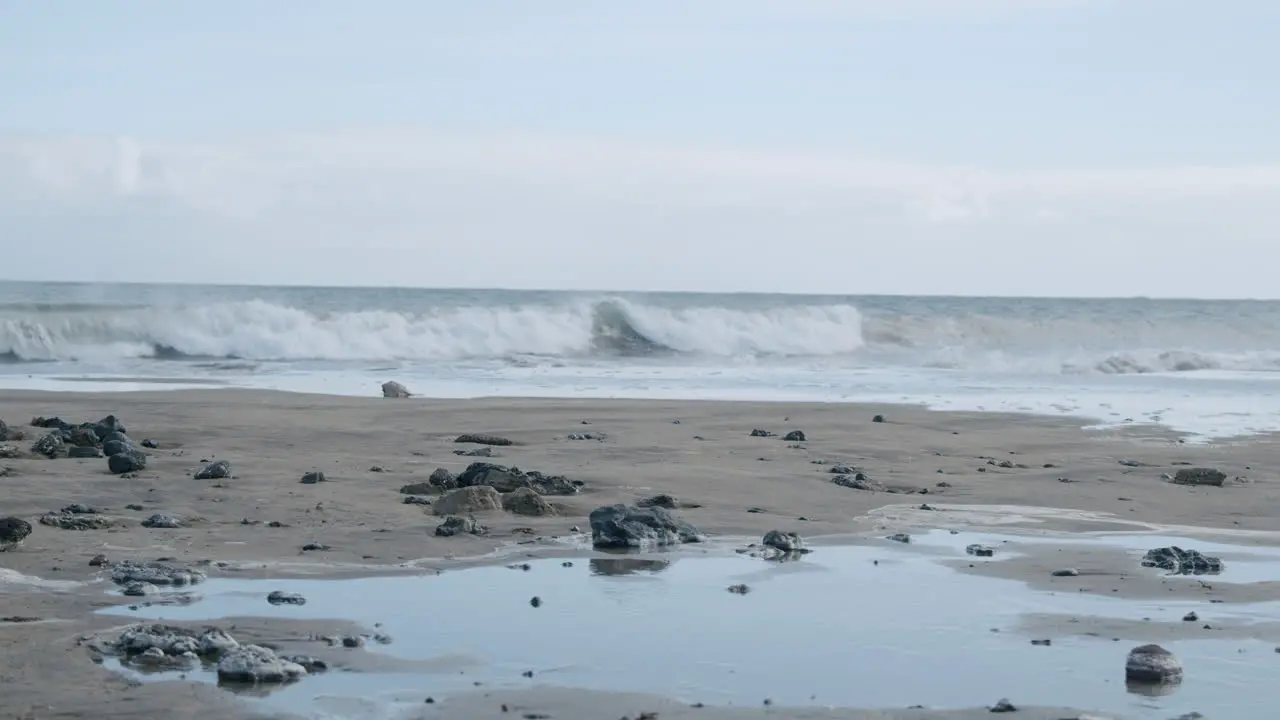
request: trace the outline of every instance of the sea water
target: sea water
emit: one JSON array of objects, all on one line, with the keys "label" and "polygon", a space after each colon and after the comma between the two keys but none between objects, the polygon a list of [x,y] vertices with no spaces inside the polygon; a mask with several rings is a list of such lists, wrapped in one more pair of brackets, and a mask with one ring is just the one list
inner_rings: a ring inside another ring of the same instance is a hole
[{"label": "sea water", "polygon": [[906,402],[942,409],[1032,412],[1081,416],[1098,425],[1158,424],[1207,438],[1280,430],[1280,302],[1123,299],[1054,299],[606,293],[531,291],[65,284],[0,282],[0,387],[78,390],[108,390],[227,386],[375,396],[382,381],[396,379],[422,395],[441,397],[509,396]]}]

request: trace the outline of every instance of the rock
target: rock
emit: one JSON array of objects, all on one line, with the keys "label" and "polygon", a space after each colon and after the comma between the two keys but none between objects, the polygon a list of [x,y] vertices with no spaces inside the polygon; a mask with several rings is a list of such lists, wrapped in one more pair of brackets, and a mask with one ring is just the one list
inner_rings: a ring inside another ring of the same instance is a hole
[{"label": "rock", "polygon": [[403,485],[399,490],[400,494],[413,495],[424,495],[432,493],[439,489],[428,482],[421,482]]},{"label": "rock", "polygon": [[872,419],[872,423],[883,423],[887,421],[884,416],[880,414],[876,414]]},{"label": "rock", "polygon": [[112,581],[120,585],[126,585],[137,582],[144,582],[162,586],[183,586],[196,584],[204,581],[206,577],[204,573],[197,570],[169,565],[157,562],[142,563],[126,560],[118,563],[112,568]]},{"label": "rock", "polygon": [[7,551],[18,547],[32,532],[32,525],[25,520],[12,516],[0,518],[0,551]]},{"label": "rock", "polygon": [[444,493],[435,503],[433,509],[434,514],[440,516],[468,514],[478,512],[497,510],[502,509],[502,499],[497,490],[490,486],[471,486],[458,488]]},{"label": "rock", "polygon": [[1177,471],[1172,480],[1173,484],[1222,487],[1227,479],[1227,475],[1219,470],[1208,468],[1182,468]]},{"label": "rock", "polygon": [[1193,611],[1188,613],[1183,616],[1182,621],[1187,622],[1195,622],[1199,621],[1198,614]]},{"label": "rock", "polygon": [[638,548],[702,542],[705,538],[694,526],[677,518],[664,508],[657,507],[645,508],[619,504],[597,508],[590,513],[589,518],[594,548]]},{"label": "rock", "polygon": [[431,498],[418,495],[406,495],[403,499],[402,504],[419,505],[429,505],[433,504],[433,500]]},{"label": "rock", "polygon": [[98,554],[89,560],[89,567],[101,567],[109,564],[105,554]]},{"label": "rock", "polygon": [[305,552],[312,551],[327,551],[332,549],[331,546],[316,542],[309,542],[301,547],[301,550]]},{"label": "rock", "polygon": [[775,434],[767,430],[759,429],[754,429],[749,433],[750,437],[771,437]]},{"label": "rock", "polygon": [[276,655],[274,651],[258,645],[243,645],[224,654],[217,666],[217,676],[220,683],[264,684],[289,682],[306,675],[307,671],[303,666],[286,660]]},{"label": "rock", "polygon": [[21,451],[16,445],[0,445],[0,459],[15,459],[20,457]]},{"label": "rock", "polygon": [[971,544],[966,547],[966,552],[967,554],[979,557],[992,557],[994,554],[994,548],[978,544]]},{"label": "rock", "polygon": [[514,514],[526,516],[549,516],[557,514],[556,510],[540,495],[531,488],[520,488],[504,495],[501,500],[503,509]]},{"label": "rock", "polygon": [[386,469],[382,466],[378,465],[374,465],[369,468],[369,472],[380,473],[385,473]]},{"label": "rock", "polygon": [[1183,666],[1176,656],[1159,645],[1150,644],[1137,647],[1131,650],[1126,659],[1125,671],[1127,682],[1143,684],[1163,684],[1180,682],[1183,675]]},{"label": "rock", "polygon": [[284,660],[296,664],[304,668],[310,674],[326,671],[329,665],[323,660],[312,656],[302,655],[289,655],[280,657]]},{"label": "rock", "polygon": [[159,588],[154,584],[142,582],[135,582],[127,585],[122,592],[124,596],[137,597],[148,596],[159,592]]},{"label": "rock", "polygon": [[305,484],[315,484],[327,481],[325,474],[321,471],[312,471],[303,474],[300,480],[300,483]]},{"label": "rock", "polygon": [[772,530],[764,535],[762,542],[765,545],[786,553],[801,552],[805,551],[804,542],[800,535],[794,532],[785,532],[778,530]]},{"label": "rock", "polygon": [[41,455],[50,459],[55,458],[64,451],[65,444],[61,434],[58,432],[53,432],[43,436],[32,445],[31,450],[33,454]]},{"label": "rock", "polygon": [[748,594],[750,591],[750,587],[745,584],[737,584],[729,586],[727,589],[730,593],[742,595]]},{"label": "rock", "polygon": [[638,507],[647,508],[658,507],[668,509],[675,509],[679,507],[680,503],[674,496],[667,494],[660,494],[639,500],[636,504]]},{"label": "rock", "polygon": [[136,450],[129,450],[129,451],[108,457],[108,468],[111,473],[118,475],[133,472],[137,472],[145,468],[147,463],[146,455]]},{"label": "rock", "polygon": [[487,447],[483,447],[469,450],[463,450],[461,449],[453,451],[455,455],[465,457],[493,457],[493,452],[492,447]]},{"label": "rock", "polygon": [[787,433],[783,438],[784,441],[791,442],[805,442],[807,439],[806,434],[801,430],[794,430]]},{"label": "rock", "polygon": [[853,466],[837,464],[832,466],[828,469],[828,473],[832,474],[851,475],[856,475],[859,471]]},{"label": "rock", "polygon": [[886,537],[888,540],[905,544],[909,544],[911,540],[910,536],[905,533],[896,533]]},{"label": "rock", "polygon": [[33,427],[37,427],[49,429],[56,428],[56,429],[69,428],[69,424],[57,417],[51,417],[47,418],[38,416],[31,420],[29,424]]},{"label": "rock", "polygon": [[589,440],[604,441],[607,435],[600,433],[584,432],[586,433],[571,433],[566,436],[568,440],[580,441]]},{"label": "rock", "polygon": [[224,631],[216,628],[207,628],[199,633],[183,628],[156,624],[134,626],[124,631],[118,639],[108,644],[109,652],[124,656],[122,660],[125,664],[139,664],[153,666],[160,666],[168,662],[191,661],[200,657],[214,659],[239,647],[239,643]]},{"label": "rock", "polygon": [[97,509],[82,503],[74,503],[63,507],[59,512],[64,513],[89,515],[98,513]]},{"label": "rock", "polygon": [[232,477],[232,471],[230,462],[226,460],[219,460],[210,463],[203,468],[194,475],[194,479],[202,480],[217,479],[223,479]]},{"label": "rock", "polygon": [[26,437],[25,432],[18,429],[9,427],[3,420],[0,420],[0,441],[17,442],[23,441]]},{"label": "rock", "polygon": [[1055,577],[1075,577],[1080,575],[1079,571],[1074,568],[1066,568],[1053,571],[1051,575]]},{"label": "rock", "polygon": [[77,447],[96,447],[101,441],[96,432],[90,427],[81,426],[72,429],[66,441],[70,444]]},{"label": "rock", "polygon": [[870,479],[861,472],[857,472],[852,475],[838,475],[832,479],[832,483],[840,486],[858,490],[877,492],[886,492],[887,488],[882,484]]},{"label": "rock", "polygon": [[1175,546],[1151,549],[1143,556],[1142,565],[1146,567],[1157,567],[1172,573],[1185,575],[1216,574],[1222,572],[1224,566],[1220,558],[1203,555],[1197,550],[1184,550]]},{"label": "rock", "polygon": [[98,448],[94,446],[73,446],[68,449],[68,457],[75,459],[94,459],[103,457],[103,452]]},{"label": "rock", "polygon": [[487,445],[494,446],[510,446],[514,444],[510,439],[492,434],[482,433],[465,433],[455,438],[454,443],[466,443]]},{"label": "rock", "polygon": [[454,489],[458,487],[457,479],[454,474],[445,468],[439,467],[434,470],[429,477],[427,482],[439,489],[444,490]]},{"label": "rock", "polygon": [[472,517],[448,516],[435,530],[435,535],[442,537],[450,537],[463,534],[482,535],[487,534],[487,528],[481,525]]},{"label": "rock", "polygon": [[158,443],[151,439],[145,439],[141,441],[141,446],[148,449],[158,449],[159,447]]},{"label": "rock", "polygon": [[1002,698],[995,704],[989,708],[989,712],[994,713],[1001,713],[1016,712],[1017,708],[1007,699]]},{"label": "rock", "polygon": [[276,590],[269,593],[266,600],[273,605],[289,604],[294,605],[302,605],[306,603],[306,599],[301,594],[295,593],[288,593]]},{"label": "rock", "polygon": [[40,524],[65,530],[83,531],[107,529],[115,525],[114,521],[104,516],[95,514],[81,514],[62,511],[64,512],[48,512],[39,519]]},{"label": "rock", "polygon": [[456,485],[460,487],[487,485],[504,494],[522,488],[530,488],[542,495],[573,495],[579,493],[582,483],[569,480],[563,476],[548,476],[536,471],[524,472],[515,467],[508,467],[487,462],[474,462],[456,477]]},{"label": "rock", "polygon": [[153,514],[140,524],[144,527],[154,529],[176,529],[184,527],[180,520],[174,516],[163,514]]},{"label": "rock", "polygon": [[92,425],[95,432],[99,437],[104,439],[111,433],[115,432],[123,435],[127,434],[127,430],[123,424],[113,415],[109,415]]},{"label": "rock", "polygon": [[412,395],[405,386],[398,382],[394,381],[389,381],[382,384],[381,388],[384,398],[401,399],[412,397]]}]

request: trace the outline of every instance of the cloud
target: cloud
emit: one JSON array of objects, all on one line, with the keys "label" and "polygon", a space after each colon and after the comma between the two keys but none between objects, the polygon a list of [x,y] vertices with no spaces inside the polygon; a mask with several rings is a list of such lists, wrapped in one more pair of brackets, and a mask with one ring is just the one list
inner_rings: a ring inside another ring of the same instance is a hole
[{"label": "cloud", "polygon": [[[193,267],[216,268],[225,281],[373,283],[838,291],[848,284],[837,267],[864,277],[856,291],[905,292],[999,292],[1018,294],[1159,294],[1171,279],[1185,281],[1217,263],[1244,262],[1280,225],[1269,210],[1280,200],[1280,166],[1013,171],[907,163],[836,153],[629,142],[610,139],[519,134],[465,135],[405,131],[281,135],[182,143],[130,138],[15,136],[0,139],[0,234],[39,234],[62,246],[102,247],[98,238],[109,234],[116,248],[137,248],[179,264],[163,268],[167,277],[192,277]],[[6,274],[48,275],[47,256],[10,254]],[[1093,286],[1073,293],[1060,275],[1032,279],[1045,266],[1086,274]],[[1184,250],[1217,228],[1228,232],[1215,240],[1216,259],[1186,257]],[[401,254],[407,262],[364,270],[352,260],[370,251]],[[1099,260],[1142,261],[1159,275],[1135,283],[1132,273]],[[97,279],[146,280],[126,265],[104,269]],[[970,276],[994,267],[1013,275],[996,286]]]}]

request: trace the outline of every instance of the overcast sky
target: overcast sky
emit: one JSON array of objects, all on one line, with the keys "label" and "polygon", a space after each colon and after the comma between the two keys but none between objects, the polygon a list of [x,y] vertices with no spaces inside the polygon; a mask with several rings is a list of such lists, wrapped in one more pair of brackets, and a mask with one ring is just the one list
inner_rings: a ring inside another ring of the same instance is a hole
[{"label": "overcast sky", "polygon": [[997,295],[1280,297],[1280,84],[1280,4],[1272,0],[853,0],[221,0],[217,2],[0,0],[0,276],[14,279]]}]

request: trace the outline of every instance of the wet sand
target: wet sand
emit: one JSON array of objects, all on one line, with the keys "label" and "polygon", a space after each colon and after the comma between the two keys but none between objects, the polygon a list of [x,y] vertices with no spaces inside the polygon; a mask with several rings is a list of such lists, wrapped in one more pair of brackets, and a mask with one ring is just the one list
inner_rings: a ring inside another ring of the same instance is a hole
[{"label": "wet sand", "polygon": [[[1170,525],[1222,529],[1241,545],[1276,545],[1274,509],[1280,496],[1271,468],[1278,441],[1271,437],[1207,445],[1186,444],[1156,428],[1085,432],[1075,421],[1046,417],[931,412],[904,406],[500,399],[461,401],[361,399],[231,390],[114,394],[6,392],[0,400],[0,418],[28,433],[19,458],[6,460],[0,514],[25,517],[36,529],[23,545],[0,556],[0,617],[42,618],[41,622],[0,622],[0,684],[6,688],[7,709],[37,717],[193,717],[215,707],[221,717],[254,717],[254,710],[208,684],[173,682],[139,684],[95,664],[77,638],[123,624],[120,618],[90,614],[95,607],[123,601],[104,596],[105,585],[74,586],[102,576],[88,561],[101,552],[111,561],[174,558],[182,564],[208,560],[210,577],[329,577],[383,574],[498,560],[481,557],[503,546],[533,553],[538,538],[569,537],[594,507],[669,492],[688,506],[677,514],[711,535],[757,536],[776,527],[815,537],[993,525],[1004,531],[1100,532]],[[430,507],[402,504],[401,485],[425,481],[437,466],[459,471],[478,458],[457,457],[454,437],[463,432],[498,433],[518,444],[494,449],[490,461],[584,481],[582,495],[553,498],[554,518],[485,513],[488,536],[436,537]],[[965,569],[1068,591],[1140,597],[1159,593],[1240,603],[1273,595],[1274,584],[1170,583],[1139,573],[1133,557],[1117,551],[1061,548]],[[25,452],[44,431],[26,426],[32,416],[58,416],[74,424],[110,414],[119,416],[133,438],[156,440],[147,468],[131,478],[108,474],[105,460],[44,459]],[[608,701],[577,691],[545,689],[528,694],[527,704],[559,708],[552,717],[575,717],[573,707],[618,706],[617,716],[645,711],[627,695]],[[38,525],[39,515],[74,502],[99,507],[121,524],[108,530],[70,531]],[[339,630],[341,623],[244,623],[236,634],[284,644]],[[853,465],[893,490],[928,490],[927,494],[868,492],[833,485],[827,468],[836,462]],[[1225,487],[1186,487],[1162,481],[1181,463],[1219,468],[1230,477]],[[1142,640],[1153,639],[1151,627],[1100,627],[1059,617],[1027,620]],[[772,709],[769,717],[967,717],[961,713],[897,714]],[[452,698],[422,717],[458,706],[460,716],[484,717],[494,703],[480,696]],[[192,473],[214,458],[231,460],[234,479],[193,480]],[[988,505],[1069,509],[1078,514],[992,513],[964,508]],[[184,518],[182,529],[146,529],[139,522],[157,511]],[[303,472],[322,469],[329,480],[316,486],[298,483]],[[38,588],[19,581],[31,577],[73,584]],[[1081,569],[1079,577],[1055,578],[1049,574],[1064,565]],[[779,437],[797,428],[809,436],[802,444]],[[567,435],[586,432],[605,435],[602,440],[569,440]],[[347,654],[344,663],[378,663],[377,658]],[[1035,715],[1025,709],[1019,717],[1071,717],[1057,710]],[[321,553],[300,549],[312,541],[331,547]],[[753,428],[770,429],[777,437],[749,437]],[[682,717],[669,703],[661,717]]]}]

